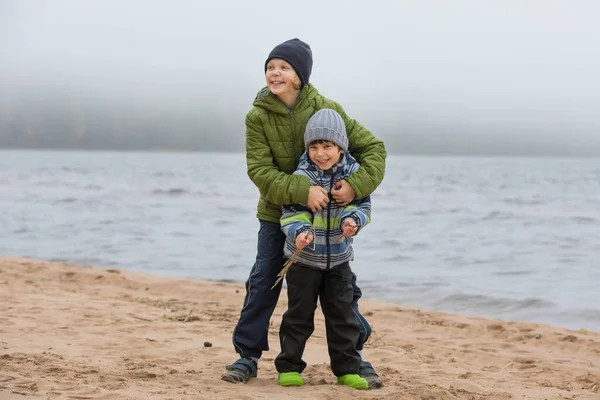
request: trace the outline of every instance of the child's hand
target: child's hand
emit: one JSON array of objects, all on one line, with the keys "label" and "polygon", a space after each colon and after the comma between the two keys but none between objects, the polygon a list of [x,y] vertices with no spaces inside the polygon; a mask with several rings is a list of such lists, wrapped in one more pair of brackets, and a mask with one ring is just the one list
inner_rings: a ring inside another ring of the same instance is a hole
[{"label": "child's hand", "polygon": [[333,197],[339,206],[345,206],[354,200],[356,193],[350,184],[343,179],[335,184],[334,188],[332,188],[331,192]]},{"label": "child's hand", "polygon": [[295,244],[296,244],[297,249],[301,250],[313,241],[313,236],[309,234],[305,233],[302,233],[297,236]]},{"label": "child's hand", "polygon": [[319,186],[311,186],[309,190],[308,201],[308,206],[314,214],[315,213],[325,208],[326,208],[329,201],[328,195],[326,190]]},{"label": "child's hand", "polygon": [[344,221],[342,228],[343,234],[343,236],[347,237],[351,237],[355,235],[358,229],[358,225],[351,219],[353,218],[346,218]]}]

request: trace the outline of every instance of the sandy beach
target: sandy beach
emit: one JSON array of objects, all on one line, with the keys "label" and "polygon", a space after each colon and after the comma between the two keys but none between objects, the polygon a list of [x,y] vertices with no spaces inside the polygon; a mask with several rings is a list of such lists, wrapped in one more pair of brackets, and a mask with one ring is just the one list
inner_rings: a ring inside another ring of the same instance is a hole
[{"label": "sandy beach", "polygon": [[21,258],[0,257],[0,399],[270,399],[414,399],[425,400],[448,399],[600,399],[600,333],[582,330],[574,331],[541,325],[460,316],[364,300],[360,307],[374,328],[374,335],[365,350],[365,357],[374,364],[387,384],[379,390],[359,391],[337,386],[329,369],[322,313],[317,312],[316,331],[308,343],[305,358],[309,365],[304,374],[307,385],[301,388],[282,388],[277,385],[273,361],[278,351],[278,325],[287,302],[283,294],[273,317],[270,332],[271,350],[261,358],[258,378],[246,384],[229,384],[219,379],[225,365],[236,359],[231,342],[231,334],[243,300],[243,285],[167,278],[120,270],[62,264]]}]

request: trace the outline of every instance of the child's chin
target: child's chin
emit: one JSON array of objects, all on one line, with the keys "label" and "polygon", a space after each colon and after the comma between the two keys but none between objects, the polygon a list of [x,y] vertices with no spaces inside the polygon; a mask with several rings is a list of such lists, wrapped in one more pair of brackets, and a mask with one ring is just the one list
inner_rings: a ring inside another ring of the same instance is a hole
[{"label": "child's chin", "polygon": [[269,88],[273,94],[279,94],[285,91],[285,88],[281,85],[274,85],[270,87]]}]

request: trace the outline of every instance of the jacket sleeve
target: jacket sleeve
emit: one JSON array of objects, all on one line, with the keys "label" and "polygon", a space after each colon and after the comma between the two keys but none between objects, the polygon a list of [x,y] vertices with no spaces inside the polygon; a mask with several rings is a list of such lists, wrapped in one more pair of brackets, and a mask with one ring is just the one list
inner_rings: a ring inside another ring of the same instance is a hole
[{"label": "jacket sleeve", "polygon": [[302,176],[296,176],[288,174],[279,170],[274,161],[273,155],[265,133],[255,113],[253,109],[246,115],[246,152],[247,172],[249,177],[259,190],[260,194],[268,201],[279,206],[297,203],[306,204],[308,200],[308,194],[310,185],[308,177]]},{"label": "jacket sleeve", "polygon": [[349,117],[338,103],[333,102],[333,108],[341,115],[345,122],[347,134],[349,141],[349,152],[356,158],[362,167],[346,179],[355,191],[357,199],[363,198],[373,193],[383,180],[385,172],[387,154],[384,143],[363,126],[357,121]]},{"label": "jacket sleeve", "polygon": [[340,229],[342,229],[344,222],[346,218],[351,218],[357,223],[358,227],[356,234],[362,230],[366,225],[370,223],[371,215],[371,203],[370,196],[368,196],[358,200],[355,200],[346,206],[342,212],[340,219]]},{"label": "jacket sleeve", "polygon": [[290,241],[295,242],[297,236],[301,233],[309,231],[312,225],[313,219],[313,215],[308,207],[297,204],[292,205],[286,205],[281,209],[283,210],[281,220],[281,228],[283,232]]}]

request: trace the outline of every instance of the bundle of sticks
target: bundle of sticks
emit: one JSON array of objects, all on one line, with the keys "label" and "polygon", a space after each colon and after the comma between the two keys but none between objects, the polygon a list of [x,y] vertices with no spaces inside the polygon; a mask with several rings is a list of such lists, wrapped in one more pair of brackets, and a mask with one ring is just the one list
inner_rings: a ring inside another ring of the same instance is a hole
[{"label": "bundle of sticks", "polygon": [[[272,289],[277,286],[279,282],[283,279],[289,270],[290,268],[294,263],[297,257],[301,254],[303,250],[301,249],[297,249],[288,260],[284,265],[282,269],[278,274],[277,277],[278,277],[271,289]],[[314,240],[314,233],[315,228],[313,224],[307,233],[307,236],[312,234]]]}]

